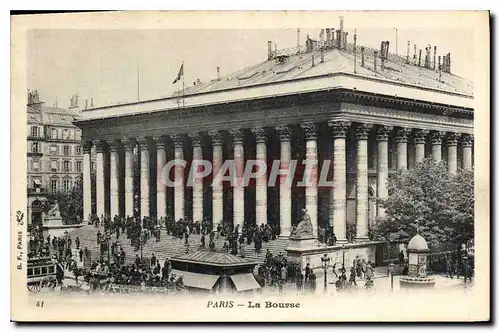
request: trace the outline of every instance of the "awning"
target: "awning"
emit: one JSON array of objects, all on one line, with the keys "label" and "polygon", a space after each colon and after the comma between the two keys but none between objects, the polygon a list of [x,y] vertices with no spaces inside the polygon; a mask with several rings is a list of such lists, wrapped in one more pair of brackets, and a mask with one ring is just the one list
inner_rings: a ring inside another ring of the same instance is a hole
[{"label": "awning", "polygon": [[34,184],[37,185],[41,185],[41,181],[38,179],[33,179]]},{"label": "awning", "polygon": [[256,280],[253,274],[249,273],[245,274],[243,274],[231,275],[230,277],[234,284],[238,292],[249,290],[256,289],[262,288],[261,287]]},{"label": "awning", "polygon": [[172,269],[170,276],[175,273],[176,279],[180,276],[184,277],[183,278],[183,284],[188,287],[204,289],[211,290],[219,278],[221,276],[215,275],[203,274]]}]

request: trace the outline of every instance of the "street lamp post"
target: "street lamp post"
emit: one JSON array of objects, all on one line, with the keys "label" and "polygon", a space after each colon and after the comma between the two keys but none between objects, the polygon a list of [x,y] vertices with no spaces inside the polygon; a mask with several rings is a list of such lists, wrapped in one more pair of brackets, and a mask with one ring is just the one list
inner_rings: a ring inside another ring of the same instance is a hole
[{"label": "street lamp post", "polygon": [[346,269],[345,271],[345,245],[342,245],[342,270],[345,274]]},{"label": "street lamp post", "polygon": [[324,291],[326,294],[327,290],[327,274],[328,264],[331,259],[327,256],[326,252],[321,258],[322,264],[323,264],[324,274]]}]

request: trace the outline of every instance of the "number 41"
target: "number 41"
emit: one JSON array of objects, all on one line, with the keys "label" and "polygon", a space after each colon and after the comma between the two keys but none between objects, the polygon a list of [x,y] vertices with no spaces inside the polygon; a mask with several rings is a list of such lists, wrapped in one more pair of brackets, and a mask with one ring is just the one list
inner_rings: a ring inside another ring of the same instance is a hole
[{"label": "number 41", "polygon": [[43,300],[41,301],[36,301],[36,307],[43,307],[44,305],[44,301]]}]

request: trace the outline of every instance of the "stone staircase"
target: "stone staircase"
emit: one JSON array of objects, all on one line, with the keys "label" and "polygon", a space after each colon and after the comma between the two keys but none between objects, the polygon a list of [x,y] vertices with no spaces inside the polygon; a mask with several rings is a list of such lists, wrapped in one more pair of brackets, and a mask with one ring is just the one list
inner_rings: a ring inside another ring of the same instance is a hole
[{"label": "stone staircase", "polygon": [[[152,253],[162,262],[166,259],[186,253],[186,251],[192,252],[199,249],[200,243],[201,235],[190,235],[189,240],[189,247],[186,248],[184,239],[175,238],[169,235],[162,228],[159,242],[153,237],[149,239],[143,248],[143,258],[150,258]],[[81,249],[86,247],[91,251],[92,259],[97,259],[100,255],[100,249],[97,243],[97,233],[99,229],[104,234],[103,228],[97,228],[92,225],[86,225],[81,228],[75,230],[69,233],[73,243],[73,248],[75,248],[75,240],[78,235]],[[286,238],[278,238],[267,243],[263,242],[261,251],[258,255],[254,249],[254,244],[246,245],[245,258],[261,264],[265,261],[265,255],[268,248],[274,256],[280,252],[286,255],[286,249],[288,241]],[[121,234],[118,240],[121,242],[122,247],[126,254],[126,263],[133,263],[137,253],[140,257],[140,250],[136,251],[134,247],[130,245],[130,240],[126,238],[126,234]],[[215,238],[215,248],[219,253],[222,249],[225,239],[224,237]],[[209,239],[206,235],[205,240],[206,248],[201,250],[208,250]],[[117,241],[116,234],[111,234],[111,242]]]}]

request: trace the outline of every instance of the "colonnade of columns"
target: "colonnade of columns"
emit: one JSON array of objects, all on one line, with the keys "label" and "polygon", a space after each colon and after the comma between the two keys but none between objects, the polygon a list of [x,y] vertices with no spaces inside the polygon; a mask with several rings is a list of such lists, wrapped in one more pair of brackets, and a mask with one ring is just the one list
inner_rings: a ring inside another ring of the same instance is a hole
[{"label": "colonnade of columns", "polygon": [[[411,138],[414,145],[414,160],[416,164],[424,159],[426,142],[430,142],[430,156],[436,161],[440,161],[443,141],[447,148],[447,164],[449,173],[455,173],[459,164],[457,150],[459,142],[462,149],[461,167],[469,170],[472,166],[472,135],[464,134],[358,123],[341,120],[332,120],[327,123],[332,142],[333,162],[333,184],[329,206],[329,222],[333,227],[339,244],[346,241],[347,164],[347,140],[352,129],[356,145],[355,177],[356,181],[356,237],[358,241],[368,240],[368,145],[369,136],[375,134],[377,154],[376,163],[377,198],[388,197],[387,180],[389,173],[389,140],[394,132],[396,148],[396,169],[408,169],[408,142]],[[167,142],[163,136],[130,138],[110,141],[84,142],[84,216],[89,216],[91,209],[90,171],[90,150],[92,143],[97,149],[96,189],[97,215],[105,215],[105,175],[109,173],[109,211],[111,215],[119,214],[120,200],[120,184],[124,185],[124,210],[126,215],[133,215],[134,193],[133,183],[134,169],[133,152],[135,147],[140,157],[140,217],[150,216],[150,203],[156,204],[156,218],[165,217],[167,212],[167,199],[173,199],[175,220],[185,218],[185,185],[184,166],[177,163],[174,167],[174,197],[167,197],[164,167],[168,161],[166,152]],[[290,175],[292,163],[291,126],[280,125],[270,129],[275,131],[280,142],[279,201],[279,221],[282,236],[289,236],[292,226],[292,196]],[[307,122],[298,126],[304,134],[306,168],[304,173],[309,177],[305,187],[305,206],[311,220],[316,235],[318,224],[318,124]],[[245,202],[243,176],[245,169],[245,151],[243,129],[235,128],[228,131],[231,138],[236,178],[233,185],[233,224],[242,228],[245,216]],[[206,133],[191,133],[187,135],[192,141],[192,162],[204,160],[202,140],[204,136],[210,138],[212,145],[212,175],[218,175],[223,163],[223,134],[220,130]],[[257,224],[267,223],[268,213],[267,189],[269,172],[260,174],[256,179],[255,218]],[[192,220],[201,220],[204,216],[204,186],[202,178],[194,176]],[[266,162],[270,128],[250,128],[256,144],[255,160]],[[223,219],[223,186],[221,181],[214,181],[212,188],[212,217],[215,226]],[[186,136],[176,134],[169,136],[173,150],[173,159],[183,160]],[[156,154],[156,202],[150,201],[150,155]],[[105,173],[105,153],[109,153],[109,172]],[[383,217],[385,210],[378,205],[376,214]],[[125,172],[119,173],[119,163],[123,159]],[[197,166],[196,172],[202,172],[201,166]],[[120,181],[120,174],[124,174],[124,182]],[[124,158],[119,157],[123,150]]]}]

